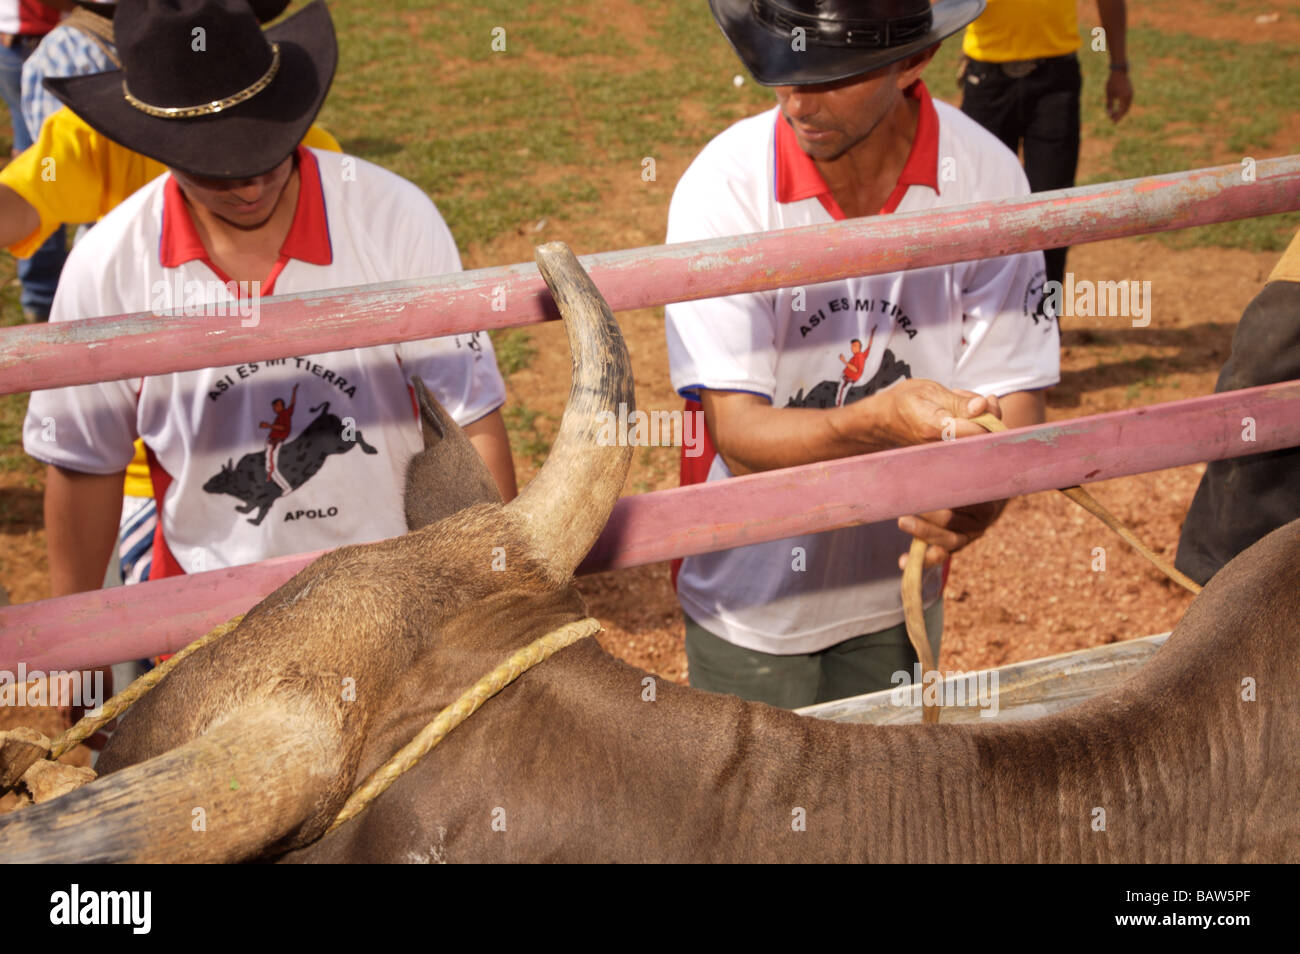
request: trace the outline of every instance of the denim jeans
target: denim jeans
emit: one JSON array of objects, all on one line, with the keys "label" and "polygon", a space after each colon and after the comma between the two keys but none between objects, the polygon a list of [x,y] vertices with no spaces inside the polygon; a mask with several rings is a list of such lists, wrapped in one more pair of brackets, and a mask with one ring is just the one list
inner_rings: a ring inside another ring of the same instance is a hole
[{"label": "denim jeans", "polygon": [[[30,258],[18,260],[17,274],[22,286],[21,303],[24,310],[43,320],[47,318],[62,268],[67,257],[65,228],[61,226],[37,250]],[[13,47],[0,46],[0,95],[10,112],[15,153],[26,150],[33,142],[32,132],[27,129],[21,112],[21,74],[23,63],[35,48],[35,37],[23,44]]]}]

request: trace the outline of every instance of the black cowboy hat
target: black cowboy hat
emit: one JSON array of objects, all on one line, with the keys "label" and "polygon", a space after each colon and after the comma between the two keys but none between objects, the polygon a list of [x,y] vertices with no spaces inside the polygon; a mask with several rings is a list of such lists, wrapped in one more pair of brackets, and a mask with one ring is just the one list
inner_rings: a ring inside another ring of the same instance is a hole
[{"label": "black cowboy hat", "polygon": [[[249,4],[261,23],[265,24],[275,19],[288,7],[290,0],[248,0]],[[93,13],[108,19],[113,19],[118,5],[118,0],[74,0],[77,5]]]},{"label": "black cowboy hat", "polygon": [[978,17],[984,10],[986,0],[940,0],[932,6],[928,0],[709,0],[713,15],[728,40],[759,84],[770,86],[807,85],[833,82],[886,67],[940,42]]},{"label": "black cowboy hat", "polygon": [[45,86],[91,126],[119,144],[186,173],[207,178],[246,179],[268,172],[290,155],[313,122],[325,98],[337,64],[337,47],[331,18],[323,2],[317,0],[273,28],[263,31],[248,0],[135,0],[122,4],[114,19],[116,46],[124,68],[86,76],[45,79]]}]

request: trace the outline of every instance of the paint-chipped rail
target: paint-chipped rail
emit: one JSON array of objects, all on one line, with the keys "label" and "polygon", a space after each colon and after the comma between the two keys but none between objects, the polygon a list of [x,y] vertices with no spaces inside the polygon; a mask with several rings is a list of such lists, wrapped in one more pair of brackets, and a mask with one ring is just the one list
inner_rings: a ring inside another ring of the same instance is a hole
[{"label": "paint-chipped rail", "polygon": [[[1183,465],[1300,445],[1300,382],[1296,381],[1143,407],[945,443],[923,445],[624,498],[579,573],[632,566],[807,533]],[[313,559],[313,554],[0,609],[0,670],[77,669],[176,650],[212,626],[248,609]]]},{"label": "paint-chipped rail", "polygon": [[[895,214],[798,229],[584,256],[581,261],[616,312],[681,301],[898,271],[1201,225],[1300,209],[1300,155],[1257,161],[1251,180],[1244,165],[1231,165],[915,213]],[[375,345],[536,322],[556,315],[534,264],[522,264],[429,278],[262,299],[257,326],[243,327],[241,316],[213,317],[158,316],[146,313],[0,330],[0,394],[128,378]]]}]

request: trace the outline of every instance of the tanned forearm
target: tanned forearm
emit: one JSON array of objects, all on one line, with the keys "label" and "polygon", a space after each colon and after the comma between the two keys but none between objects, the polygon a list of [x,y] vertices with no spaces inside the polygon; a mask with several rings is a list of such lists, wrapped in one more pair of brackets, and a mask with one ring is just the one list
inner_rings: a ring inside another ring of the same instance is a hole
[{"label": "tanned forearm", "polygon": [[107,475],[86,474],[48,465],[44,503],[46,542],[50,571],[52,596],[57,597],[101,588],[110,558],[115,549],[120,519],[125,471]]},{"label": "tanned forearm", "polygon": [[907,380],[886,391],[842,407],[823,409],[773,407],[760,396],[738,392],[701,391],[701,401],[713,441],[732,473],[737,475],[816,462],[937,440],[943,437],[959,438],[984,432],[967,419],[989,411],[998,413],[997,398],[985,398],[968,391],[951,391],[929,380]]},{"label": "tanned forearm", "polygon": [[517,488],[514,467],[507,433],[500,411],[498,410],[464,428],[467,437],[487,466],[505,502],[512,500],[517,495]]},{"label": "tanned forearm", "polygon": [[35,208],[10,187],[0,184],[0,247],[6,248],[32,234],[38,228],[40,223],[38,214]]},{"label": "tanned forearm", "polygon": [[1106,47],[1110,57],[1110,62],[1119,64],[1127,62],[1126,34],[1126,0],[1097,0],[1098,15],[1105,34]]}]

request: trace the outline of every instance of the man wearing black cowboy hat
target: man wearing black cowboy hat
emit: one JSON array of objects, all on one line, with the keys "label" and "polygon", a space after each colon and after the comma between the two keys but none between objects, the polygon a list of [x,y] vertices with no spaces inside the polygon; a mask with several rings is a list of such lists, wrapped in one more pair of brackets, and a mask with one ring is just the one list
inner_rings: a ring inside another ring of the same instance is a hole
[{"label": "man wearing black cowboy hat", "polygon": [[[672,377],[678,392],[701,403],[718,456],[704,455],[700,471],[683,457],[683,481],[708,480],[984,432],[968,419],[991,410],[1014,428],[1044,420],[1043,390],[1060,377],[1056,322],[1041,313],[1043,257],[1037,253],[670,306],[665,310]],[[668,241],[675,242],[824,223],[847,217],[919,210],[1029,193],[1015,154],[959,111],[931,99],[919,77],[940,42],[980,14],[984,0],[891,0],[710,0],[723,33],[759,83],[774,87],[778,108],[736,124],[707,145],[678,183],[669,214]],[[902,624],[900,558],[914,535],[929,542],[925,591],[930,634],[940,632],[942,573],[948,556],[981,535],[1003,506],[993,503],[687,558],[677,579],[678,595],[687,617],[687,651],[692,685],[792,707],[888,687],[916,661]],[[874,345],[853,382],[841,393],[845,346],[874,336]]]},{"label": "man wearing black cowboy hat", "polygon": [[[46,82],[57,95],[103,134],[171,169],[107,215],[72,252],[51,316],[53,322],[138,311],[179,312],[213,324],[256,318],[257,294],[292,293],[446,273],[461,267],[454,243],[434,205],[415,186],[362,160],[298,146],[330,87],[337,56],[333,27],[323,3],[313,3],[264,33],[245,0],[134,0],[116,13],[115,33],[123,70]],[[146,444],[160,515],[151,578],[214,569],[285,554],[373,540],[405,532],[400,496],[404,467],[421,442],[408,380],[418,374],[464,427],[508,498],[514,494],[513,468],[499,411],[504,390],[486,335],[476,334],[316,355],[304,339],[301,356],[35,393],[24,430],[26,451],[47,463],[46,524],[54,596],[98,587],[116,533],[123,471],[138,435]],[[277,452],[278,482],[267,478],[265,410],[296,388],[299,411]]]}]

